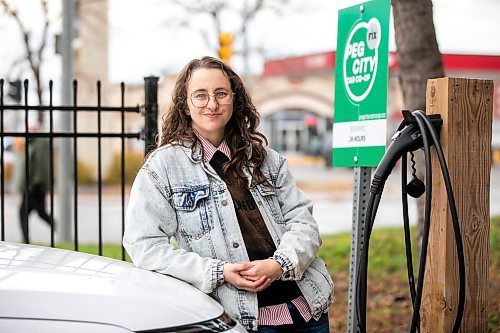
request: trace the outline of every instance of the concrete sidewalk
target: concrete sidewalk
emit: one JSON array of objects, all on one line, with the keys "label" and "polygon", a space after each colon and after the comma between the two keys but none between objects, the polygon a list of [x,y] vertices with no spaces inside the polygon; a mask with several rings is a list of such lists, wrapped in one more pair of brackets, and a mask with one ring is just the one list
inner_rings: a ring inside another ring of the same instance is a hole
[{"label": "concrete sidewalk", "polygon": [[[313,202],[314,206],[313,215],[318,223],[321,234],[329,234],[341,232],[346,232],[352,230],[353,200],[354,169],[348,168],[332,168],[319,165],[313,166],[291,165],[290,169],[299,186]],[[374,227],[389,226],[402,226],[402,213],[400,189],[400,173],[394,173],[387,181],[377,215]],[[416,202],[410,199],[409,204],[410,224],[416,223]]]},{"label": "concrete sidewalk", "polygon": [[[314,203],[314,209],[313,214],[317,221],[321,233],[327,234],[348,231],[352,230],[354,169],[347,168],[329,168],[319,165],[295,165],[291,162],[290,169],[298,185]],[[400,169],[396,168],[387,180],[375,221],[374,228],[386,226],[402,226],[401,179]],[[500,166],[492,166],[490,192],[490,216],[500,215],[500,178]],[[415,224],[417,220],[416,200],[409,196],[409,215],[411,224]],[[372,176],[376,170],[372,169]]]}]

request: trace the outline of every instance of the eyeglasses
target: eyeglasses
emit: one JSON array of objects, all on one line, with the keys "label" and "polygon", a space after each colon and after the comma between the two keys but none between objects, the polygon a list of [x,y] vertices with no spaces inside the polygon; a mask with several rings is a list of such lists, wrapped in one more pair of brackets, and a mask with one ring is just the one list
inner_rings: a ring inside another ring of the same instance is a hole
[{"label": "eyeglasses", "polygon": [[205,107],[208,105],[211,96],[215,98],[216,102],[221,105],[227,105],[232,103],[234,93],[226,90],[218,90],[212,95],[205,91],[201,90],[202,91],[196,91],[191,94],[190,99],[194,107],[201,108]]}]

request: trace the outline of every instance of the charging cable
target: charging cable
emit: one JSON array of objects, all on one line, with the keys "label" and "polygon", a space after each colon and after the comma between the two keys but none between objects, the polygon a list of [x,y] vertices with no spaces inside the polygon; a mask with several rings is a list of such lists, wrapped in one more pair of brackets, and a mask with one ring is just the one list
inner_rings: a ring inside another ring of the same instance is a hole
[{"label": "charging cable", "polygon": [[[443,119],[438,115],[427,115],[418,110],[411,113],[405,110],[403,112],[404,119],[392,138],[392,142],[375,172],[372,182],[365,220],[365,227],[361,246],[360,259],[358,263],[356,291],[356,311],[358,332],[366,333],[366,312],[368,252],[371,233],[385,183],[396,163],[400,158],[402,162],[402,195],[403,219],[408,279],[413,311],[410,333],[414,333],[420,327],[420,310],[428,245],[432,194],[432,170],[430,150],[431,144],[435,147],[447,193],[454,232],[458,261],[459,277],[459,295],[456,315],[452,333],[458,332],[462,320],[465,301],[465,264],[462,239],[459,225],[458,216],[449,173],[437,132],[441,129]],[[408,209],[408,195],[417,198],[425,192],[425,201],[424,222],[417,283],[416,289],[414,279]],[[413,151],[424,148],[426,181],[425,186],[416,176],[416,172]],[[411,153],[413,176],[412,180],[407,185],[407,153]]]}]

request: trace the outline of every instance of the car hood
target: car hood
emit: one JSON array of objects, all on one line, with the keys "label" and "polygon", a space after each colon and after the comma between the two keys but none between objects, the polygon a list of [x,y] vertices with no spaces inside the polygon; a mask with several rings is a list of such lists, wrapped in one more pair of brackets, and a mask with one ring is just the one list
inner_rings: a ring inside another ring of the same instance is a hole
[{"label": "car hood", "polygon": [[223,313],[222,307],[207,295],[192,286],[174,278],[137,268],[128,263],[103,257],[72,251],[0,241],[0,317],[64,320],[104,323],[120,326],[134,331],[155,329],[190,324],[215,318]]}]

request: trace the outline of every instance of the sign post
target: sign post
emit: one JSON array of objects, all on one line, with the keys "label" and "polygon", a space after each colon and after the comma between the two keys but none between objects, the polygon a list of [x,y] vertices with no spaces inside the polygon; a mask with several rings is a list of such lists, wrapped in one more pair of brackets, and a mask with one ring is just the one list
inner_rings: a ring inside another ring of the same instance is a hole
[{"label": "sign post", "polygon": [[354,167],[355,171],[353,203],[353,229],[351,243],[348,307],[348,332],[355,332],[357,326],[355,300],[357,266],[362,248],[365,223],[364,219],[368,200],[371,175],[371,167],[377,167],[385,152],[388,67],[388,39],[390,8],[390,0],[374,0],[339,10],[335,81],[335,109],[333,127],[332,162],[334,167]]}]

